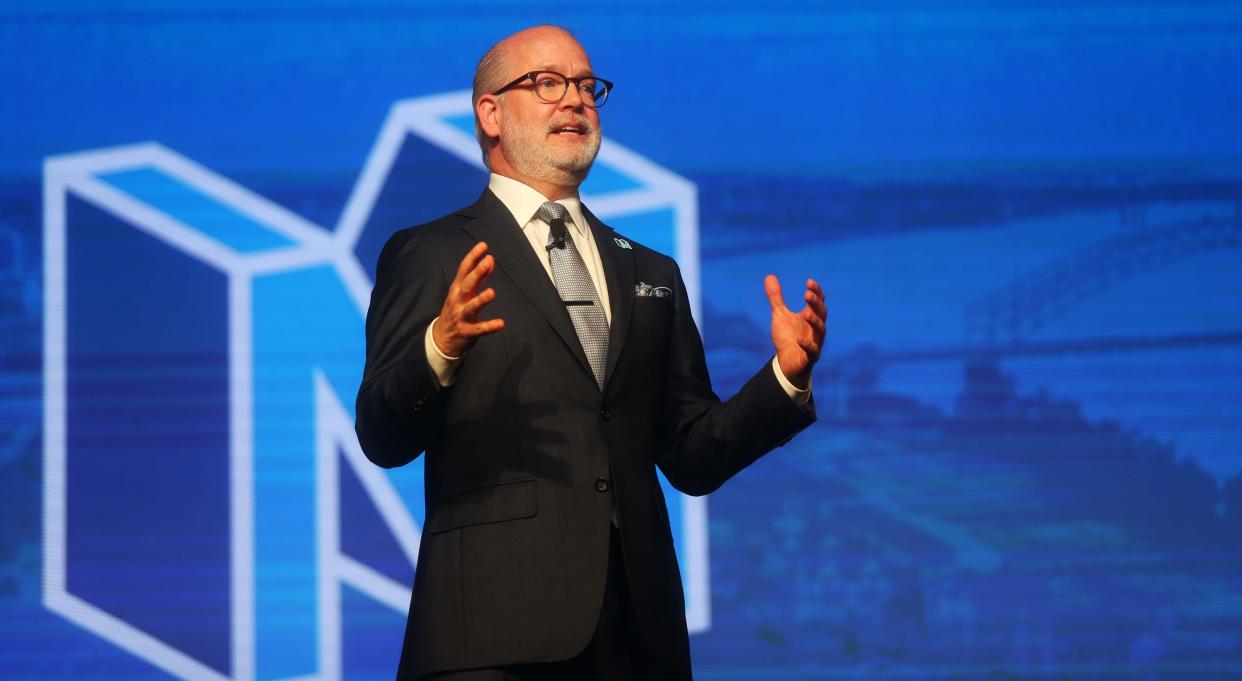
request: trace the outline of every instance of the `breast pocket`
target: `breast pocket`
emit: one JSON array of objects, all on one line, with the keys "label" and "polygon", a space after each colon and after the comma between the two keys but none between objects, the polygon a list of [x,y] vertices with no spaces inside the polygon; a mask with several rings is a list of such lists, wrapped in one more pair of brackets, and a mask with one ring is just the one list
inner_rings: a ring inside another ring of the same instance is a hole
[{"label": "breast pocket", "polygon": [[428,528],[434,533],[467,526],[533,517],[537,514],[536,480],[528,479],[505,482],[466,490],[445,497],[436,504]]},{"label": "breast pocket", "polygon": [[648,296],[635,298],[631,323],[649,330],[666,328],[671,317],[673,306],[671,298],[657,298]]}]

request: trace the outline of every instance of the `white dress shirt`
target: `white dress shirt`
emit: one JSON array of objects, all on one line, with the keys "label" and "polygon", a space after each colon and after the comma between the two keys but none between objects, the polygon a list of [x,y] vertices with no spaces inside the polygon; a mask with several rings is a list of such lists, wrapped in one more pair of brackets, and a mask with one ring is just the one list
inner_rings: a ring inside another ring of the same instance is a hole
[{"label": "white dress shirt", "polygon": [[[521,228],[551,280],[552,274],[547,248],[550,226],[537,216],[538,209],[547,199],[538,191],[514,179],[491,173],[488,187],[508,209]],[[583,215],[580,198],[575,190],[573,195],[555,201],[567,209],[566,226],[589,272],[609,323],[611,319],[610,301],[599,252],[592,233]],[[442,388],[451,385],[462,358],[445,355],[434,343],[432,329],[435,319],[425,334],[425,349],[427,358]],[[805,390],[798,389],[785,377],[774,356],[771,366],[782,388],[800,406],[810,399],[810,386]]]}]

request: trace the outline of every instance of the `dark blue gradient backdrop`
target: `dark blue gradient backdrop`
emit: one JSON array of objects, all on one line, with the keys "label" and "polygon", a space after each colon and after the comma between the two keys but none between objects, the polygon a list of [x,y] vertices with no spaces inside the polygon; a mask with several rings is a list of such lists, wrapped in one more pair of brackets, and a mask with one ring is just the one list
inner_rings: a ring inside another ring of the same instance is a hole
[{"label": "dark blue gradient backdrop", "polygon": [[[338,517],[340,551],[369,560],[341,565],[403,583],[413,574],[384,522],[392,519],[372,477],[350,468],[345,444],[302,426],[324,384],[347,396],[361,371],[360,324],[327,270],[263,279],[239,299],[237,276],[126,226],[133,214],[102,206],[87,182],[65,203],[65,254],[45,253],[47,158],[152,141],[314,225],[336,226],[394,102],[468,89],[476,60],[492,41],[534,22],[561,23],[573,29],[616,90],[602,114],[606,136],[696,187],[702,329],[717,393],[727,397],[771,354],[762,277],[772,271],[792,290],[814,275],[829,293],[829,341],[814,378],[818,424],[711,495],[706,512],[710,623],[691,637],[697,678],[708,680],[891,679],[1242,679],[1242,4],[1231,2],[913,2],[350,3],[325,2],[3,3],[0,8],[0,677],[7,679],[392,678],[404,617],[376,602],[394,594],[341,588],[330,617],[310,563],[324,546],[303,521]],[[365,281],[387,234],[471,202],[485,176],[439,149],[404,145],[355,246]],[[165,186],[166,178],[115,174],[104,179],[166,207],[242,257],[275,253],[287,241]],[[255,394],[276,395],[249,424],[230,339],[254,327]],[[336,508],[315,507],[314,482],[291,472],[317,452],[334,461]],[[251,433],[281,455],[239,479],[230,446]],[[45,376],[49,312],[63,319],[64,381]],[[236,507],[238,489],[288,493],[284,515]],[[58,581],[92,611],[48,607],[48,585]],[[398,485],[415,522],[422,522],[418,474]],[[255,556],[239,555],[230,538],[254,516]],[[47,297],[45,271],[56,255],[63,302]],[[253,623],[235,574],[253,570]],[[49,440],[44,420],[53,404],[69,431]],[[294,624],[265,617],[287,605],[311,614]],[[238,650],[238,626],[252,631],[257,663]],[[48,449],[69,452],[67,467],[48,466]],[[316,312],[359,332],[343,337]],[[299,373],[310,355],[331,366]],[[234,313],[253,303],[254,320]]]}]

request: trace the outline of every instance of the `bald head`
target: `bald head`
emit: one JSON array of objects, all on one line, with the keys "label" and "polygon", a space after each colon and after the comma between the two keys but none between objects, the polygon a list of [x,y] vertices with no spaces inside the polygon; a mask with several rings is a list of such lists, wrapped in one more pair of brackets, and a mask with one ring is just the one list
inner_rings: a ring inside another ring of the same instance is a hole
[{"label": "bald head", "polygon": [[541,44],[568,39],[581,49],[573,35],[565,28],[553,25],[540,25],[521,30],[493,44],[484,54],[477,65],[473,81],[472,104],[475,108],[475,131],[483,156],[484,164],[488,165],[488,149],[493,143],[484,132],[480,124],[477,105],[481,97],[499,89],[523,73],[523,65],[519,62],[520,56]]}]

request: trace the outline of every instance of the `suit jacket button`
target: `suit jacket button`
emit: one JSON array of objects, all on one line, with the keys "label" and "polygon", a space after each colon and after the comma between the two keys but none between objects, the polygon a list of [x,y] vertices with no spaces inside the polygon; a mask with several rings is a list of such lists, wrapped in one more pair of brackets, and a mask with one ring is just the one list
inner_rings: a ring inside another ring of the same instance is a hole
[{"label": "suit jacket button", "polygon": [[610,421],[611,415],[608,410],[601,410],[600,413],[602,420],[606,421]]},{"label": "suit jacket button", "polygon": [[598,492],[603,493],[607,492],[609,489],[609,481],[604,478],[600,478],[595,481],[595,487]]}]

